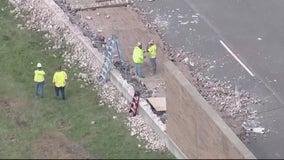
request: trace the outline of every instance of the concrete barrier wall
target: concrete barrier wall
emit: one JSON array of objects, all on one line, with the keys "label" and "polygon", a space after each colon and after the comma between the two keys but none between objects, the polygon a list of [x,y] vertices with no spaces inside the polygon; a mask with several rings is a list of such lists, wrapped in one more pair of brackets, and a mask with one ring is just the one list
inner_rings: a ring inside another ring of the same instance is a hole
[{"label": "concrete barrier wall", "polygon": [[[97,66],[102,66],[103,56],[97,49],[93,48],[90,40],[82,34],[80,28],[74,25],[70,22],[68,17],[61,9],[53,0],[41,0],[41,7],[48,8],[53,16],[49,18],[60,26],[64,28],[68,29],[73,38],[72,41],[76,43],[78,42],[85,50],[85,54],[89,57],[93,59],[93,63]],[[161,128],[161,125],[158,124],[162,122],[157,118],[159,117],[153,118],[153,113],[150,108],[150,106],[145,99],[141,98],[139,105],[139,111],[138,109],[139,114],[143,116],[144,119],[153,129],[160,137],[166,145],[167,147],[174,156],[179,159],[186,159],[188,158],[178,147],[173,140],[169,138],[165,131],[165,128]],[[134,94],[134,88],[124,80],[118,70],[113,68],[110,73],[110,80],[116,87],[124,96],[128,101],[132,101],[132,98]],[[9,0],[12,4],[16,5],[16,0]]]},{"label": "concrete barrier wall", "polygon": [[199,158],[235,158],[239,159],[244,158],[255,159],[255,157],[239,139],[234,133],[226,124],[213,108],[208,104],[198,92],[183,75],[172,62],[169,61],[164,64],[164,73],[166,84],[167,119],[167,133],[168,135],[188,157]]},{"label": "concrete barrier wall", "polygon": [[[189,157],[192,158],[255,158],[227,126],[219,116],[210,107],[202,98],[198,93],[185,79],[177,69],[170,61],[165,64],[165,73],[167,80],[171,80],[173,83],[167,83],[167,90],[172,92],[167,92],[167,106],[169,115],[167,127],[167,131],[158,125],[159,122],[151,116],[149,104],[143,99],[141,99],[139,110],[139,114],[143,116],[145,120],[159,135],[163,140],[170,151],[178,158],[184,159]],[[83,36],[79,28],[71,24],[64,12],[55,4],[53,0],[43,0],[41,5],[44,5],[54,13],[54,17],[49,17],[58,24],[67,27],[74,36],[74,41],[80,42],[82,46],[84,46],[89,56],[93,57],[95,63],[100,66],[102,63],[103,56],[93,47],[89,39]],[[131,102],[134,92],[133,87],[124,80],[116,69],[112,69],[110,76],[110,79],[120,92]],[[10,2],[15,3],[14,0],[9,0]]]}]

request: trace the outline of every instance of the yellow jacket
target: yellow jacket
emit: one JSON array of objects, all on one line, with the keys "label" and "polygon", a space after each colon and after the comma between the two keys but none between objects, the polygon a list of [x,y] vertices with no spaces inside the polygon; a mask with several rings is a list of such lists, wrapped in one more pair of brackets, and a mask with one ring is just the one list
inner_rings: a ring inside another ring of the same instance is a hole
[{"label": "yellow jacket", "polygon": [[136,46],[133,51],[133,62],[136,63],[142,64],[144,60],[144,54],[142,49],[137,46]]},{"label": "yellow jacket", "polygon": [[56,71],[53,77],[53,83],[54,83],[56,87],[64,87],[66,85],[67,75],[65,71]]},{"label": "yellow jacket", "polygon": [[34,81],[37,82],[43,82],[44,81],[44,77],[45,73],[43,70],[35,70],[34,73],[35,73],[34,76]]},{"label": "yellow jacket", "polygon": [[157,50],[157,46],[158,45],[155,44],[151,45],[148,49],[148,54],[150,58],[156,58]]}]

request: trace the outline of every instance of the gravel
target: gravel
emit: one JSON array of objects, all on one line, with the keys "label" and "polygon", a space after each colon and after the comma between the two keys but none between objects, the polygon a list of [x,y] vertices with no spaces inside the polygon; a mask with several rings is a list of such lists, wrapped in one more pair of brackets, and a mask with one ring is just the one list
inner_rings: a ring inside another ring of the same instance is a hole
[{"label": "gravel", "polygon": [[[213,77],[215,76],[210,77],[206,76],[204,73],[214,67],[213,62],[198,55],[198,53],[189,52],[181,50],[178,50],[165,42],[164,37],[163,29],[164,30],[168,23],[167,20],[162,18],[158,16],[151,21],[147,20],[147,14],[151,14],[153,12],[138,7],[133,4],[132,9],[139,14],[141,20],[150,31],[158,33],[162,39],[164,53],[166,54],[167,58],[176,64],[183,64],[187,66],[191,78],[188,80],[196,87],[199,92],[203,97],[219,114],[241,140],[246,143],[250,143],[250,139],[255,139],[259,133],[264,136],[270,131],[262,127],[259,121],[259,117],[256,110],[254,110],[249,106],[254,105],[262,105],[263,101],[256,97],[252,97],[247,91],[240,89],[229,81],[221,81]],[[196,17],[199,15],[194,15],[192,16]]]},{"label": "gravel", "polygon": [[[73,33],[63,24],[52,18],[56,15],[40,0],[10,0],[16,8],[10,12],[15,14],[15,18],[22,18],[26,20],[26,24],[19,24],[17,28],[22,29],[26,28],[31,30],[40,31],[47,31],[44,37],[49,40],[47,44],[52,44],[51,38],[55,42],[51,47],[47,47],[46,50],[66,48],[66,44],[72,46],[71,49],[65,51],[62,55],[64,59],[64,64],[70,68],[76,66],[77,66],[83,71],[79,73],[74,74],[82,83],[80,88],[85,88],[85,86],[92,86],[96,90],[102,99],[99,104],[101,106],[108,104],[109,107],[115,109],[119,113],[128,113],[130,107],[130,103],[120,93],[113,84],[109,83],[102,85],[97,79],[95,75],[97,74],[101,66],[97,66],[94,55],[88,52],[88,51],[81,42],[75,39]],[[126,125],[130,127],[131,135],[135,135],[139,139],[147,142],[145,148],[151,150],[165,150],[166,148],[164,143],[160,139],[158,135],[146,124],[141,116],[137,115],[136,117],[129,117]],[[65,0],[57,0],[55,1],[68,16],[71,23],[76,24],[81,30],[84,36],[88,37],[94,43],[99,41],[100,45],[94,45],[94,47],[103,50],[105,41],[103,36],[96,30],[89,27],[87,23],[81,22],[81,17],[76,14],[77,10],[72,10],[69,4],[67,4]],[[132,77],[131,81],[136,89],[142,92],[142,98],[149,97],[151,96],[151,91],[148,91],[145,85],[140,81]],[[30,14],[24,15],[23,13],[27,12]],[[115,115],[113,119],[117,118]],[[90,19],[88,16],[86,19]],[[137,147],[142,147],[141,145]],[[55,59],[56,55],[54,55]]]}]

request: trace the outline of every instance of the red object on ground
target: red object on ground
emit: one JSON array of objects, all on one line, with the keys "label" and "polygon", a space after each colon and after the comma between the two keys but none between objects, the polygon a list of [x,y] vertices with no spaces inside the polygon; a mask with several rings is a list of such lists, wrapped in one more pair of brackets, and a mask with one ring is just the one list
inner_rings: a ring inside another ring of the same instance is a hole
[{"label": "red object on ground", "polygon": [[139,104],[140,97],[140,93],[137,91],[135,91],[133,98],[131,103],[129,112],[131,116],[136,116]]}]

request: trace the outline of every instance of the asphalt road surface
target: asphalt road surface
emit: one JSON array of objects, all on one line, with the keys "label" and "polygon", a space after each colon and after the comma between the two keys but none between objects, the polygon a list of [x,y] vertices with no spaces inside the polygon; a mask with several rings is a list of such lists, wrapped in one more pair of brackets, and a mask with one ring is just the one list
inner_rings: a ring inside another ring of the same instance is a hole
[{"label": "asphalt road surface", "polygon": [[189,51],[193,51],[203,57],[210,59],[212,66],[206,75],[214,76],[221,80],[231,81],[238,89],[244,89],[253,95],[260,98],[265,102],[264,105],[250,106],[258,111],[262,126],[269,130],[269,134],[265,136],[260,136],[255,140],[251,141],[247,146],[255,155],[258,158],[284,158],[284,55],[284,0],[180,0],[156,0],[151,2],[145,1],[139,2],[138,5],[145,9],[149,13],[147,17],[154,22],[158,22],[160,29],[165,33],[166,41],[173,46]]}]

